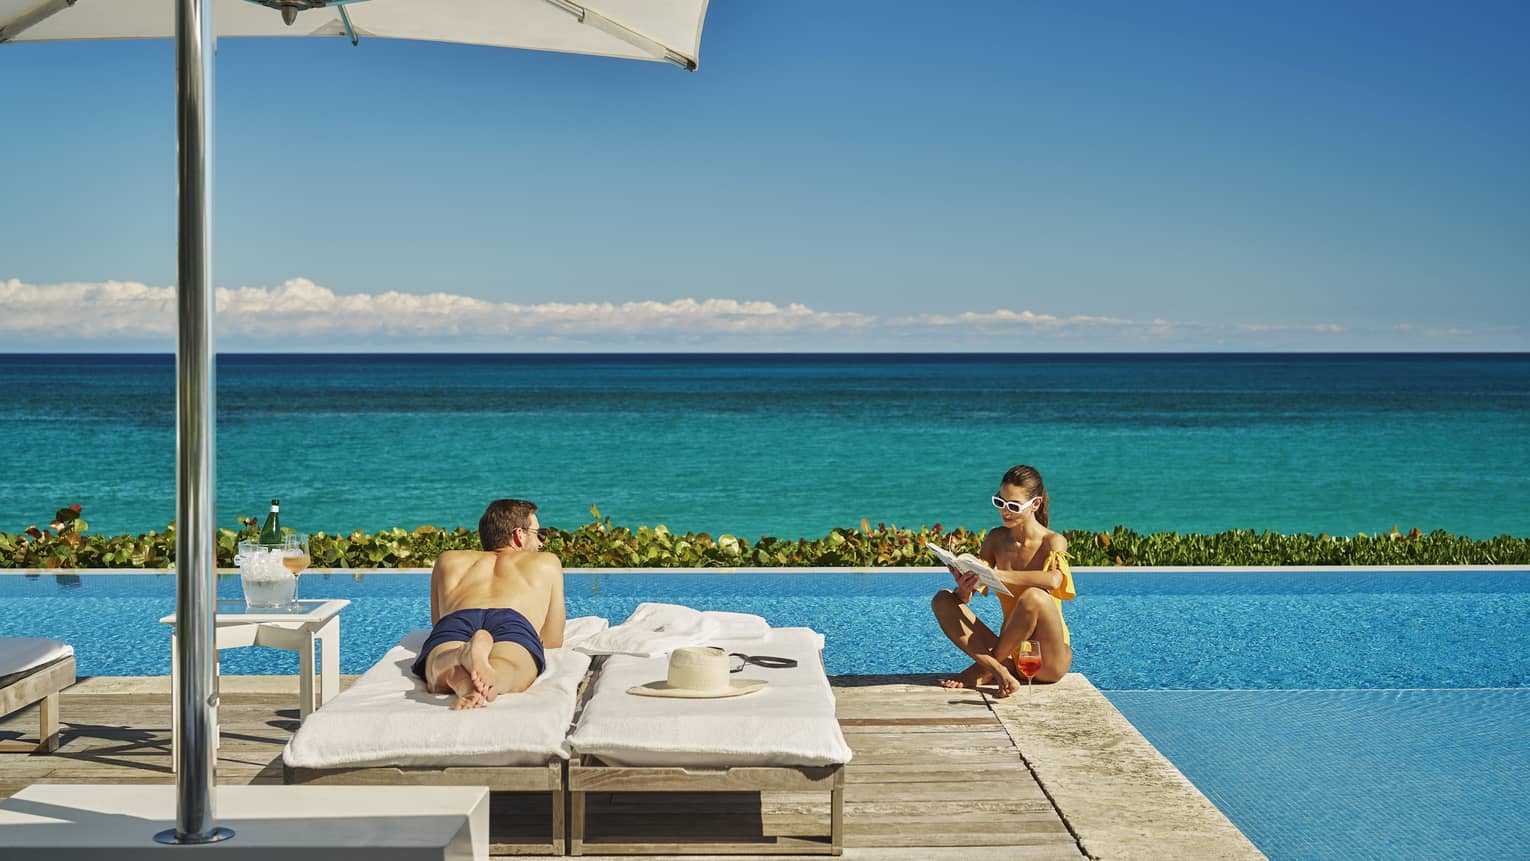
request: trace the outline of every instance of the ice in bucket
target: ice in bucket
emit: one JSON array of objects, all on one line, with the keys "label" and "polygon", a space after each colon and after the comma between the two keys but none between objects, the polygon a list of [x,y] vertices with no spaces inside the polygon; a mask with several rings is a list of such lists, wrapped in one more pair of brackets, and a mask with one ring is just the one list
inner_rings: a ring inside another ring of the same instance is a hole
[{"label": "ice in bucket", "polygon": [[270,548],[260,546],[252,542],[240,542],[235,561],[238,565],[246,603],[249,608],[278,608],[290,606],[295,599],[298,578],[284,565],[282,547]]}]

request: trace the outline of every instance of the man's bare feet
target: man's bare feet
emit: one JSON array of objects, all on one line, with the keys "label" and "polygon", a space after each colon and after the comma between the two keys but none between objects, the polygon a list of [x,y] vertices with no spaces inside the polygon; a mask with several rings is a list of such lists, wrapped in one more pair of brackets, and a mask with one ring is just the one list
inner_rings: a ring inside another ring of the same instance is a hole
[{"label": "man's bare feet", "polygon": [[466,695],[459,695],[457,699],[453,702],[450,708],[453,710],[464,710],[484,707],[486,703],[482,696],[475,690],[470,689]]},{"label": "man's bare feet", "polygon": [[948,689],[974,689],[990,680],[991,674],[978,664],[974,663],[954,678],[940,680],[939,684]]},{"label": "man's bare feet", "polygon": [[470,641],[463,646],[459,656],[459,664],[468,675],[475,693],[486,703],[494,702],[498,695],[495,672],[488,660],[494,642],[488,631],[480,629],[474,633]]},{"label": "man's bare feet", "polygon": [[[457,696],[451,706],[451,710],[460,710],[466,708],[474,708],[482,704],[482,699],[475,690],[468,672],[459,665],[451,665],[442,675],[440,679],[441,685]],[[477,705],[473,704],[476,700]]]}]

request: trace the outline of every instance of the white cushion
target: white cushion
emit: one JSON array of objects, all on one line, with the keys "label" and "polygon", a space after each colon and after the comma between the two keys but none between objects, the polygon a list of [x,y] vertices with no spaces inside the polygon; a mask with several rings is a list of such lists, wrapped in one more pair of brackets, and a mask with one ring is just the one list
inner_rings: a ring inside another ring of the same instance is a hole
[{"label": "white cushion", "polygon": [[74,654],[73,646],[59,641],[43,638],[20,638],[0,637],[0,677],[20,676],[30,671]]},{"label": "white cushion", "polygon": [[569,740],[574,753],[595,755],[608,764],[622,766],[728,767],[743,766],[823,766],[848,762],[852,756],[836,718],[834,697],[821,663],[824,636],[807,628],[779,628],[760,639],[715,642],[728,651],[797,659],[795,668],[768,669],[749,664],[734,677],[768,680],[768,685],[758,692],[730,698],[686,699],[637,696],[627,693],[628,688],[667,678],[668,657],[642,658],[616,655],[609,658],[594,679],[593,692]]},{"label": "white cushion", "polygon": [[502,695],[483,708],[453,711],[449,707],[455,695],[426,693],[424,682],[411,671],[428,630],[413,631],[346,690],[307,718],[283,751],[284,764],[292,767],[322,769],[379,766],[506,766],[539,765],[570,756],[566,735],[575,709],[578,687],[592,659],[569,646],[605,628],[607,620],[591,617],[568,620],[563,648],[546,650],[547,667],[527,691]]}]

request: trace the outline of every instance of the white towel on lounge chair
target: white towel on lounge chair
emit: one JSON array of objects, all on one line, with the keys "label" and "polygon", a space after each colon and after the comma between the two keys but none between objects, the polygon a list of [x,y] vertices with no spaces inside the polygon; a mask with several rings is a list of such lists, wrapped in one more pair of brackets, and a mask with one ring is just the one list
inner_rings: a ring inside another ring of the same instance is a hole
[{"label": "white towel on lounge chair", "polygon": [[381,766],[498,766],[539,765],[571,755],[566,736],[575,709],[578,687],[592,659],[569,647],[607,627],[605,618],[583,617],[567,620],[564,647],[546,650],[546,670],[525,692],[500,695],[494,702],[478,709],[451,711],[452,694],[427,694],[423,681],[413,674],[412,666],[429,631],[412,631],[348,689],[308,717],[282,752],[285,765],[297,768],[327,769]]},{"label": "white towel on lounge chair", "polygon": [[609,765],[624,766],[726,767],[743,766],[823,766],[848,762],[852,756],[836,718],[834,697],[820,660],[824,636],[807,628],[779,628],[760,639],[722,641],[714,644],[733,652],[797,659],[796,668],[766,669],[748,663],[738,676],[768,680],[768,685],[758,692],[730,698],[686,699],[633,696],[626,689],[666,678],[668,660],[662,657],[611,656],[594,679],[593,691],[569,740],[575,754],[593,754]]},{"label": "white towel on lounge chair", "polygon": [[766,636],[770,630],[766,621],[758,615],[720,611],[700,611],[680,605],[656,603],[641,603],[623,623],[596,634],[577,647],[579,651],[592,655],[624,655],[644,658],[668,654],[675,648],[700,645],[715,645],[718,640],[750,640]]}]

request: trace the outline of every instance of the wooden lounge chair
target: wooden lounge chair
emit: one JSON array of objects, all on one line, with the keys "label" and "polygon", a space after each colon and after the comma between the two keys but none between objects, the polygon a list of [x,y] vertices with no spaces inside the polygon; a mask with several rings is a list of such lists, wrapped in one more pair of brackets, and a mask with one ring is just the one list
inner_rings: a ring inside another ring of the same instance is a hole
[{"label": "wooden lounge chair", "polygon": [[547,669],[527,692],[500,695],[495,702],[477,710],[450,711],[450,695],[429,695],[411,669],[428,631],[413,631],[345,691],[308,717],[282,752],[285,783],[485,786],[496,792],[549,792],[552,825],[540,841],[511,840],[491,823],[491,854],[565,854],[566,844],[566,770],[570,752],[566,736],[591,659],[569,645],[606,626],[604,618],[569,619],[564,647],[547,650]]},{"label": "wooden lounge chair", "polygon": [[0,742],[0,753],[50,753],[59,747],[59,692],[76,682],[76,664],[72,646],[58,641],[40,638],[0,638],[0,718],[35,704],[39,704],[39,741],[35,744],[28,742]]},{"label": "wooden lounge chair", "polygon": [[[746,666],[743,676],[768,680],[768,687],[755,693],[724,699],[666,699],[628,695],[628,688],[665,678],[667,658],[611,655],[594,676],[570,742],[576,758],[570,763],[570,853],[651,854],[841,854],[843,839],[844,766],[852,756],[835,716],[835,702],[822,662],[823,635],[804,628],[772,629],[764,639],[713,643],[731,651],[796,659],[797,667],[770,669]],[[588,793],[721,792],[773,792],[825,792],[829,807],[827,834],[754,834],[710,833],[694,816],[674,834],[659,833],[641,816],[624,825],[597,821],[587,830]]]}]

